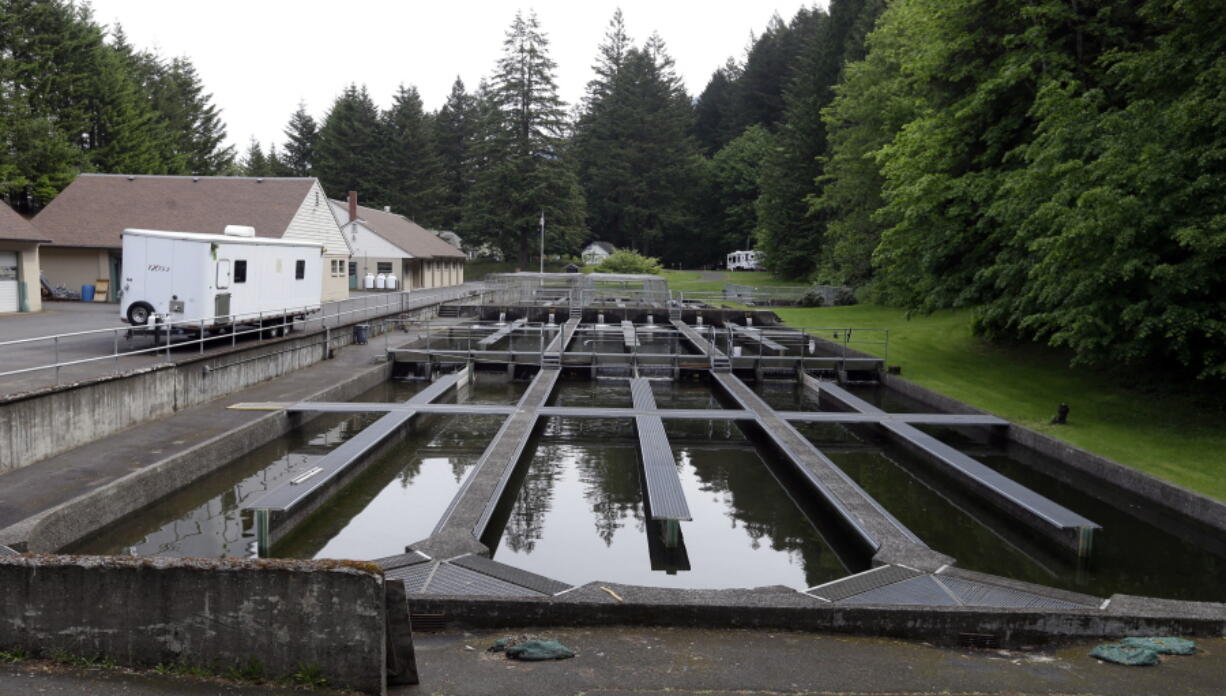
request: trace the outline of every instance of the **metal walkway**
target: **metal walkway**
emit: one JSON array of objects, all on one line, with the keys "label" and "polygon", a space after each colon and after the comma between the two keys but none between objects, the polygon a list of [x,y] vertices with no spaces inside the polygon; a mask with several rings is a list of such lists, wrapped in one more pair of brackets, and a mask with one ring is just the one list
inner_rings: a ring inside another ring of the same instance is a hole
[{"label": "metal walkway", "polygon": [[[491,517],[540,418],[540,409],[548,400],[560,375],[558,369],[542,369],[537,374],[515,407],[514,412],[506,419],[469,474],[435,528],[431,538],[445,545],[445,551],[463,551],[465,546],[472,548],[483,535]],[[435,550],[435,555],[446,555]]]},{"label": "metal walkway", "polygon": [[766,337],[761,329],[756,329],[750,328],[731,322],[725,322],[725,326],[737,337],[758,343],[766,350],[774,351],[779,354],[785,354],[788,349],[784,346],[773,340]]},{"label": "metal walkway", "polygon": [[730,374],[713,374],[716,383],[744,409],[753,413],[756,421],[765,435],[786,457],[870,552],[886,551],[891,558],[924,554],[928,550],[921,540],[891,514],[781,417],[740,379]]},{"label": "metal walkway", "polygon": [[441,377],[405,402],[404,409],[388,413],[319,459],[311,467],[253,500],[242,505],[240,509],[254,511],[259,554],[263,556],[270,545],[272,534],[270,516],[271,512],[288,513],[313,497],[319,490],[338,478],[395,434],[419,412],[413,407],[428,404],[470,379],[472,373],[467,369]]},{"label": "metal walkway", "polygon": [[710,367],[713,374],[731,373],[731,365],[728,356],[701,335],[697,330],[680,320],[671,320],[670,322],[682,335],[693,348],[703,355],[708,357],[710,361]]},{"label": "metal walkway", "polygon": [[[1089,556],[1094,530],[1101,528],[1096,523],[1025,487],[908,423],[896,421],[882,421],[878,424],[897,442],[935,465],[945,473],[971,487],[987,501],[1011,517],[1020,517],[1042,535],[1076,551],[1081,556]],[[823,398],[859,413],[880,414],[884,411],[832,383],[818,381],[806,376],[805,385]]]},{"label": "metal walkway", "polygon": [[572,317],[562,325],[558,333],[543,351],[540,362],[542,370],[549,369],[560,369],[562,361],[562,355],[567,349],[580,323],[580,317]]},{"label": "metal walkway", "polygon": [[639,346],[636,329],[633,323],[629,321],[622,321],[621,326],[625,351],[630,352]]},{"label": "metal walkway", "polygon": [[[651,520],[692,520],[673,454],[660,415],[635,415],[635,422],[643,468],[643,481]],[[657,410],[650,382],[644,378],[632,378],[630,382],[632,399],[635,410],[645,412]]]},{"label": "metal walkway", "polygon": [[477,343],[478,347],[483,350],[488,349],[499,341],[508,336],[514,331],[525,324],[525,319],[516,319],[508,325],[500,328],[493,333],[481,339]]},{"label": "metal walkway", "polygon": [[[517,410],[517,406],[482,404],[422,404],[418,405],[372,402],[248,402],[231,405],[234,410],[261,410],[276,411],[379,413],[406,412],[451,415],[510,415]],[[995,416],[972,414],[856,412],[775,411],[777,415],[787,421],[823,423],[856,424],[900,423],[930,425],[1005,427],[1009,422]],[[696,420],[752,420],[756,418],[754,412],[738,409],[659,408],[654,405],[650,408],[629,408],[562,406],[546,406],[539,409],[540,415],[551,417],[597,418],[636,418],[642,416],[651,416],[667,419]]]}]

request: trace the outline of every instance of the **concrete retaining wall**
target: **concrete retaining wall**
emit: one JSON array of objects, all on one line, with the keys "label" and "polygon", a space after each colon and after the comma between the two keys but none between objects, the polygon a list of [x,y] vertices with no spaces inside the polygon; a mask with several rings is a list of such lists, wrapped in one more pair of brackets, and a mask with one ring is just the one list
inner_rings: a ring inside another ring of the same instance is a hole
[{"label": "concrete retaining wall", "polygon": [[[213,350],[203,355],[171,351],[174,362],[57,387],[31,394],[0,398],[0,475],[113,434],[130,427],[186,409],[325,360],[328,348],[336,349],[351,343],[353,333],[346,325],[330,331],[320,330],[256,344],[246,343],[231,349]],[[438,304],[403,313],[416,320],[436,316]]]},{"label": "concrete retaining wall", "polygon": [[[44,553],[56,552],[148,505],[206,476],[237,458],[319,415],[276,411],[254,418],[250,423],[207,440],[191,448],[114,481],[98,489],[0,532],[3,543],[23,543],[28,551]],[[346,401],[387,380],[391,369],[390,362],[360,371],[344,381],[313,394],[307,400]]]},{"label": "concrete retaining wall", "polygon": [[267,678],[286,678],[301,670],[316,670],[332,686],[384,694],[386,613],[383,580],[377,569],[361,564],[320,561],[244,561],[76,556],[0,556],[0,650],[19,649],[44,656],[60,651],[76,656],[108,659],[129,666],[181,664],[222,671],[234,667],[260,671]]},{"label": "concrete retaining wall", "polygon": [[782,589],[689,591],[684,599],[657,589],[644,591],[662,595],[657,599],[630,599],[631,589],[613,584],[614,589],[628,598],[623,602],[600,600],[598,583],[573,591],[584,598],[568,599],[568,594],[552,599],[480,598],[415,595],[410,598],[414,615],[441,615],[446,626],[482,629],[520,627],[630,625],[797,630],[926,640],[945,645],[957,645],[970,633],[1004,647],[1042,644],[1065,639],[1145,635],[1226,636],[1223,606],[1118,596],[1119,610],[1044,610],[961,607],[932,607],[842,606],[825,604]]}]

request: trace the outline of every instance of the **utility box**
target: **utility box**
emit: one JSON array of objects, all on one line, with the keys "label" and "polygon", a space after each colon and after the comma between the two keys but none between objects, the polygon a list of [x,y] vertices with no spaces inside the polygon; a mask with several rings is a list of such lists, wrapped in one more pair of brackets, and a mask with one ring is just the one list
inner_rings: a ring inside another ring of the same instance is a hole
[{"label": "utility box", "polygon": [[124,230],[122,242],[123,249],[120,318],[134,327],[155,327],[160,324],[182,322],[180,329],[217,331],[239,325],[278,324],[319,311],[321,303],[323,246],[314,243],[255,237],[253,228],[228,226],[224,235],[133,229]]}]

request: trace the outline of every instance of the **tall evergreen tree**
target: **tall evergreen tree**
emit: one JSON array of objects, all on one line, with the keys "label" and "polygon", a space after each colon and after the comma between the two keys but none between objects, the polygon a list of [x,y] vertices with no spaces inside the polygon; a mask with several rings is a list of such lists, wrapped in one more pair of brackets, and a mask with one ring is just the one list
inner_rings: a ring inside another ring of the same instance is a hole
[{"label": "tall evergreen tree", "polygon": [[466,199],[464,227],[468,237],[491,242],[526,268],[535,251],[541,215],[545,216],[548,226],[547,251],[573,253],[583,238],[584,200],[566,152],[564,136],[566,129],[564,104],[558,96],[554,73],[556,66],[548,54],[548,43],[534,12],[525,17],[518,12],[504,42],[504,52],[498,63],[486,100],[489,107],[477,143],[481,165]]},{"label": "tall evergreen tree", "polygon": [[694,231],[694,206],[700,180],[697,149],[689,134],[693,112],[661,37],[653,34],[641,48],[632,47],[618,12],[612,20],[605,41],[601,44],[595,70],[597,77],[589,84],[586,108],[576,128],[575,147],[580,176],[588,201],[588,224],[596,238],[676,260],[688,257],[694,246],[678,242]]},{"label": "tall evergreen tree", "polygon": [[242,170],[244,176],[253,177],[266,177],[272,175],[268,160],[264,153],[260,143],[253,137],[251,140],[242,162]]},{"label": "tall evergreen tree", "polygon": [[469,154],[476,134],[477,117],[475,97],[467,93],[463,81],[457,77],[445,102],[433,119],[433,141],[439,162],[439,179],[441,187],[435,218],[437,225],[444,229],[455,229],[460,226],[463,200],[470,186],[471,176],[468,165]]},{"label": "tall evergreen tree", "polygon": [[401,85],[394,97],[392,107],[383,115],[386,151],[385,190],[391,206],[398,212],[424,225],[433,226],[441,222],[438,209],[443,192],[442,183],[440,179],[441,167],[433,142],[433,130],[429,118],[424,112],[420,97],[415,87]]},{"label": "tall evergreen tree", "polygon": [[297,109],[291,117],[284,131],[286,138],[283,148],[283,161],[291,176],[304,177],[314,175],[314,170],[318,137],[318,128],[316,122],[308,113],[304,102],[300,102]]},{"label": "tall evergreen tree", "polygon": [[334,196],[343,196],[348,190],[358,191],[363,201],[376,205],[387,205],[391,203],[384,187],[386,154],[384,127],[377,108],[365,88],[351,83],[335,100],[320,129],[316,149],[315,172],[325,190]]}]

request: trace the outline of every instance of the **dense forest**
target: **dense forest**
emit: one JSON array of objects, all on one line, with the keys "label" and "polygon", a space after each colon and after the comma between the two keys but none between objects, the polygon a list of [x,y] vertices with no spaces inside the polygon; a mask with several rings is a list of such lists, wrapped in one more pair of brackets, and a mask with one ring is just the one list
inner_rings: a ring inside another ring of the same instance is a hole
[{"label": "dense forest", "polygon": [[659,257],[669,266],[715,264],[732,249],[758,248],[777,277],[851,285],[861,298],[922,311],[974,306],[977,331],[994,339],[1044,342],[1070,349],[1079,362],[1159,365],[1201,378],[1226,379],[1226,14],[1219,3],[1169,0],[834,0],[773,21],[752,38],[744,54],[717,68],[700,94],[687,95],[662,36],[630,37],[617,11],[593,54],[593,77],[580,104],[566,105],[558,96],[547,34],[532,13],[516,15],[491,73],[476,86],[457,80],[441,109],[427,112],[415,87],[402,86],[383,110],[360,83],[348,84],[318,121],[302,106],[286,120],[284,143],[250,146],[239,160],[224,145],[224,128],[189,60],[135,51],[118,29],[108,32],[94,23],[87,9],[61,0],[0,0],[0,196],[27,212],[37,209],[81,171],[317,176],[335,197],[356,189],[367,204],[384,205],[529,265],[542,211],[549,225],[547,253],[570,254],[594,238]]}]

